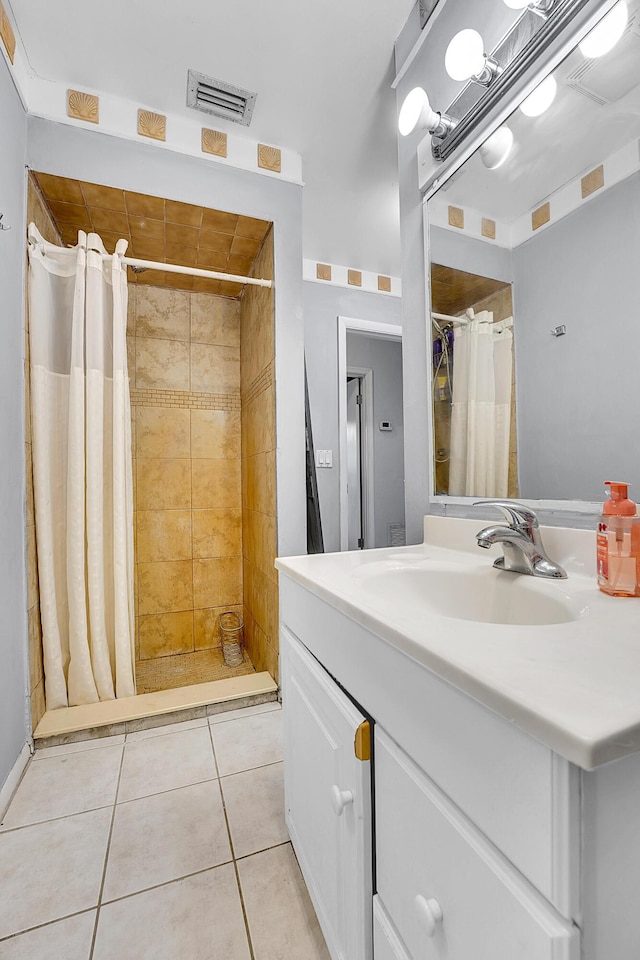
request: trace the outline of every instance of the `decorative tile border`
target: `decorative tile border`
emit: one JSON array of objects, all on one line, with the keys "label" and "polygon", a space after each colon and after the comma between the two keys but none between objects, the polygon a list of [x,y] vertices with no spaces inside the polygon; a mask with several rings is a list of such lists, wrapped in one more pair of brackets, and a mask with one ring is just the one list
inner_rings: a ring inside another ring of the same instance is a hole
[{"label": "decorative tile border", "polygon": [[458,229],[464,229],[465,222],[464,217],[464,210],[450,205],[448,208],[448,219],[449,225]]},{"label": "decorative tile border", "polygon": [[303,259],[303,279],[334,286],[344,287],[389,296],[401,297],[401,281],[399,277],[382,275],[369,271],[347,267],[342,265],[323,263],[307,259]]},{"label": "decorative tile border", "polygon": [[240,398],[239,393],[229,394],[214,394],[185,391],[178,391],[147,389],[130,387],[131,406],[144,406],[180,408],[196,410],[200,409],[226,411],[240,411]]},{"label": "decorative tile border", "polygon": [[67,116],[79,120],[96,124],[99,124],[99,98],[94,95],[72,89],[67,89]]},{"label": "decorative tile border", "polygon": [[[121,138],[140,141],[140,137],[162,149],[168,149],[183,154],[201,158],[302,185],[302,156],[294,150],[261,143],[232,132],[227,133],[202,126],[202,117],[194,113],[193,118],[178,114],[160,114],[148,109],[142,109],[131,100],[99,93],[99,117],[96,121],[76,112],[68,112],[67,90],[64,85],[27,76],[22,50],[18,47],[16,61],[20,51],[21,61],[20,67],[14,71],[23,102],[27,105],[29,113],[59,122],[75,125],[96,122],[101,131]],[[98,98],[97,91],[76,91],[85,96]]]},{"label": "decorative tile border", "polygon": [[274,385],[273,361],[270,361],[257,376],[242,395],[242,400],[243,404],[250,403],[255,397]]},{"label": "decorative tile border", "polygon": [[[450,206],[445,196],[441,199],[436,195],[428,200],[429,220],[433,225],[450,230],[462,230],[467,236],[510,249],[517,247],[528,240],[536,233],[561,220],[600,193],[640,171],[640,140],[634,140],[602,162],[598,167],[578,176],[560,188],[532,210],[526,212],[511,223],[490,220],[472,208],[461,209]],[[459,210],[463,215],[463,226],[452,223],[451,210]]]}]

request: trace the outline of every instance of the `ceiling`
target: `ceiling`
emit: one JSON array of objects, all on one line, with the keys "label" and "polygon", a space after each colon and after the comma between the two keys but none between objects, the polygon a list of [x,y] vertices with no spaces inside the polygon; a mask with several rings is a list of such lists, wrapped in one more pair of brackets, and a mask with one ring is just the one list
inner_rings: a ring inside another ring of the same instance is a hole
[{"label": "ceiling", "polygon": [[477,151],[441,191],[449,203],[474,209],[498,221],[510,223],[534,208],[562,186],[598,165],[631,141],[640,138],[640,0],[629,0],[629,21],[625,35],[609,53],[599,59],[587,61],[576,48],[555,71],[558,89],[554,102],[546,112],[537,118],[527,118],[518,108],[506,122],[514,134],[514,147],[507,161],[495,171],[486,170]]},{"label": "ceiling", "polygon": [[303,156],[303,257],[394,275],[400,272],[395,96],[391,88],[394,43],[415,0],[315,0],[272,0],[268,3],[208,3],[203,0],[184,0],[178,5],[162,0],[112,0],[107,5],[68,0],[62,7],[43,0],[11,0],[11,8],[34,76],[73,87],[120,96],[162,112],[193,117],[195,113],[185,105],[188,67],[258,93],[250,128],[216,119],[217,128],[297,151]]},{"label": "ceiling", "polygon": [[500,281],[437,264],[431,264],[431,288],[432,310],[437,313],[455,316],[461,313],[470,307],[475,306],[492,294],[508,286],[504,281]]},{"label": "ceiling", "polygon": [[[65,244],[76,245],[78,230],[98,233],[110,254],[119,238],[127,239],[129,244],[126,255],[145,260],[157,261],[244,276],[250,275],[254,260],[270,227],[270,222],[81,181],[36,172],[38,185]],[[137,274],[128,267],[128,281],[213,293],[230,297],[238,297],[244,288],[242,284],[149,269]]]}]

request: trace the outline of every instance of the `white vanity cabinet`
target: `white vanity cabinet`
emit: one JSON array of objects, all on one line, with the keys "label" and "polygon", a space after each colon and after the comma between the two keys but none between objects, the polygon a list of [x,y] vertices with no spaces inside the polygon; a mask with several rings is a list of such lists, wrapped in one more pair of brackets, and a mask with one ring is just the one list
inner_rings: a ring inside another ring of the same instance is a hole
[{"label": "white vanity cabinet", "polygon": [[281,668],[285,725],[285,807],[288,830],[333,960],[371,960],[372,839],[371,802],[370,726],[364,716],[299,641],[284,628],[281,632]]},{"label": "white vanity cabinet", "polygon": [[[281,668],[285,730],[285,772],[287,815],[292,839],[333,960],[637,960],[640,956],[640,915],[636,903],[640,877],[640,753],[605,764],[592,771],[582,770],[410,657],[359,622],[304,585],[281,573]],[[364,712],[372,720],[374,733],[371,764],[356,760],[353,741]],[[347,790],[354,796],[337,817],[331,802]]]}]

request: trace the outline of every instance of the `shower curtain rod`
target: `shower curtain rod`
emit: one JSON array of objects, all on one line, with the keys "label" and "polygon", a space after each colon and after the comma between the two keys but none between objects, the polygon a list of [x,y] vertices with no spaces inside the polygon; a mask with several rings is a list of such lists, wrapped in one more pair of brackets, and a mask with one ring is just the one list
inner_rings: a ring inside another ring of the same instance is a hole
[{"label": "shower curtain rod", "polygon": [[[192,267],[154,261],[150,261],[119,255],[122,263],[129,266],[190,275],[205,278],[259,286],[271,288],[274,282],[266,279],[234,275]],[[59,247],[46,241],[40,243],[30,234],[29,238],[31,242],[36,243],[46,251],[59,253],[63,252],[71,254],[76,249],[72,247]],[[113,254],[102,254],[103,260],[113,260]]]},{"label": "shower curtain rod", "polygon": [[456,317],[438,313],[432,311],[431,315],[432,319],[445,321],[455,323],[462,325],[469,323],[469,318],[465,317]]}]

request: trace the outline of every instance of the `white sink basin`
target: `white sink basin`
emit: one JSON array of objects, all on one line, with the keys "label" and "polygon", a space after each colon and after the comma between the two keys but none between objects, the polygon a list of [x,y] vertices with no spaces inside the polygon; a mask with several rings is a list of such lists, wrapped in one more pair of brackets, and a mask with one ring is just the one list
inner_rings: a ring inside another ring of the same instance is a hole
[{"label": "white sink basin", "polygon": [[372,600],[376,598],[386,604],[391,600],[397,605],[398,613],[404,606],[415,610],[418,606],[432,614],[452,619],[510,625],[550,625],[574,621],[586,612],[586,606],[576,598],[569,595],[558,582],[535,577],[498,571],[491,566],[468,567],[436,561],[421,562],[375,570],[376,564],[361,569],[359,578],[360,586]]}]

